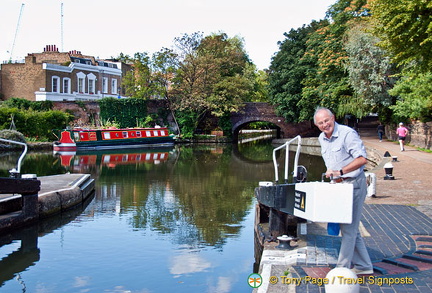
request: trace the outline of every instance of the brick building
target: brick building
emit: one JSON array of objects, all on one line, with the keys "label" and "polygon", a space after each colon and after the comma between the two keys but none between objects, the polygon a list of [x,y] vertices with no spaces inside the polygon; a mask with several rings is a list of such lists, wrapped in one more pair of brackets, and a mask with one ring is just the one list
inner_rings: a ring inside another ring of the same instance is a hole
[{"label": "brick building", "polygon": [[16,98],[23,98],[34,101],[45,101],[45,100],[56,101],[97,100],[106,97],[122,97],[124,93],[121,87],[122,81],[122,77],[131,67],[123,63],[112,60],[97,60],[91,56],[86,56],[77,51],[63,52],[59,52],[55,45],[47,45],[42,53],[29,53],[25,58],[25,63],[13,63],[1,64],[0,75],[0,89],[3,99]]}]

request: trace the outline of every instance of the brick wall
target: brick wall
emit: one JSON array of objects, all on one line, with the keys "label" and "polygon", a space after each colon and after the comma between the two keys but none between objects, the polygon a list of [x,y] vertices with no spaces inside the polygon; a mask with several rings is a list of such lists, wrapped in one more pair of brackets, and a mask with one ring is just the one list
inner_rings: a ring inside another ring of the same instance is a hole
[{"label": "brick wall", "polygon": [[[81,127],[93,125],[93,121],[99,122],[100,116],[100,110],[98,102],[87,102],[78,104],[75,102],[54,102],[54,109],[59,110],[65,112],[67,111],[73,113],[75,117],[74,126],[79,126]],[[84,104],[84,107],[80,106]]]},{"label": "brick wall", "polygon": [[36,64],[34,56],[26,56],[26,64],[2,64],[0,73],[2,81],[2,93],[6,99],[14,97],[17,98],[23,98],[29,100],[34,100],[35,87],[38,91],[41,84],[45,84],[45,73],[42,68],[42,64]]}]

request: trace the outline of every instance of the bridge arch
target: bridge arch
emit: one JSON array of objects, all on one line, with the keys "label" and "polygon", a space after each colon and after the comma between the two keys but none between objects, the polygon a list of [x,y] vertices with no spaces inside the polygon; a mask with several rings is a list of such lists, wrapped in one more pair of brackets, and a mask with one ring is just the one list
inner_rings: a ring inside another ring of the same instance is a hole
[{"label": "bridge arch", "polygon": [[263,119],[250,118],[246,118],[236,123],[232,128],[232,136],[234,141],[238,140],[239,133],[242,128],[247,124],[254,122],[269,122],[276,126],[277,132],[277,138],[279,138],[283,137],[281,134],[283,126],[284,126],[282,122],[274,123],[271,119],[267,119],[263,118]]},{"label": "bridge arch", "polygon": [[265,122],[269,122],[275,125],[278,130],[278,138],[289,138],[294,137],[297,135],[307,136],[316,132],[316,130],[311,121],[308,121],[300,123],[287,123],[284,118],[276,115],[275,108],[268,103],[245,103],[243,108],[239,111],[231,114],[232,132],[233,140],[237,142],[239,132],[243,125],[253,122],[261,121]]}]

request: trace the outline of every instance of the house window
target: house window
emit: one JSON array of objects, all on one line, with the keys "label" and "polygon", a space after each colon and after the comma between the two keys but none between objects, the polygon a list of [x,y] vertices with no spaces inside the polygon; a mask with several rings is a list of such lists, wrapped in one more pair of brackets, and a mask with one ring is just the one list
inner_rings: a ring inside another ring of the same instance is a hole
[{"label": "house window", "polygon": [[88,93],[90,94],[94,94],[96,91],[95,87],[96,85],[96,76],[92,73],[91,73],[87,75],[88,83]]},{"label": "house window", "polygon": [[71,94],[70,93],[70,79],[68,78],[64,78],[63,81],[63,93]]},{"label": "house window", "polygon": [[84,93],[84,78],[78,78],[78,92],[83,93]]},{"label": "house window", "polygon": [[84,93],[85,91],[85,79],[86,75],[84,73],[80,72],[78,73],[77,74],[77,91],[80,93]]},{"label": "house window", "polygon": [[91,80],[91,78],[88,82],[88,92],[91,94],[95,93],[94,92],[94,80]]},{"label": "house window", "polygon": [[103,81],[102,86],[103,93],[108,93],[108,79],[107,77],[103,77]]},{"label": "house window", "polygon": [[52,92],[54,92],[59,93],[60,91],[60,78],[56,76],[53,76],[52,79]]},{"label": "house window", "polygon": [[117,83],[117,79],[112,79],[111,84],[111,93],[114,94],[118,94]]}]

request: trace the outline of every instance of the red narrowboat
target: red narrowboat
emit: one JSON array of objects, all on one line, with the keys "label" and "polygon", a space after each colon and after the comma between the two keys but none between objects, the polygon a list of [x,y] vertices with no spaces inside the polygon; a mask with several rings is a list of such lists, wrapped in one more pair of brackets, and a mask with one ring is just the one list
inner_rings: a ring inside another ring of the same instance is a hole
[{"label": "red narrowboat", "polygon": [[75,128],[71,130],[64,130],[61,132],[59,141],[54,142],[54,151],[74,151],[78,149],[85,150],[101,150],[108,149],[153,147],[174,145],[174,136],[169,134],[168,128],[134,128],[118,129],[114,128],[104,129],[89,129]]}]

